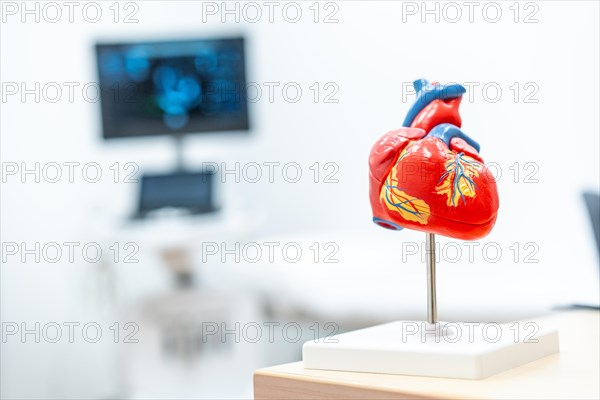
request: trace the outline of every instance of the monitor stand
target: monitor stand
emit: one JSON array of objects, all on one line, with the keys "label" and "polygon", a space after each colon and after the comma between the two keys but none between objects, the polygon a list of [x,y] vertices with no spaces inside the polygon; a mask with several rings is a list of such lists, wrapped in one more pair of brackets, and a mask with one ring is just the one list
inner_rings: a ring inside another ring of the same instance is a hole
[{"label": "monitor stand", "polygon": [[183,143],[185,134],[177,134],[173,136],[175,141],[176,161],[176,172],[182,172],[185,170],[184,151],[184,147]]}]

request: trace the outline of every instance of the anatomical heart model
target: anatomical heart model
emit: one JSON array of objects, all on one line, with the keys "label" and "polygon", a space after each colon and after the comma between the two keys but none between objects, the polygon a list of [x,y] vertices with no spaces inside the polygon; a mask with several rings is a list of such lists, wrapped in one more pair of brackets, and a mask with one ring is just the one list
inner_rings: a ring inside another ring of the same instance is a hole
[{"label": "anatomical heart model", "polygon": [[[303,347],[303,368],[312,369],[452,378],[481,379],[558,352],[558,330],[548,327],[536,331],[535,337],[522,341],[515,339],[514,330],[518,324],[497,324],[496,337],[491,339],[487,334],[487,324],[480,328],[480,323],[438,322],[437,315],[435,266],[435,234],[463,240],[477,240],[490,233],[496,221],[499,204],[497,189],[494,177],[486,167],[480,153],[480,147],[471,133],[477,127],[469,127],[469,135],[462,130],[462,122],[458,110],[465,88],[457,84],[442,85],[419,80],[414,82],[416,100],[410,108],[401,128],[391,130],[375,143],[369,156],[370,178],[370,200],[375,224],[391,230],[412,229],[425,232],[425,257],[427,269],[427,321],[397,321],[341,334],[323,340],[306,342]],[[519,337],[529,334],[522,329]]]},{"label": "anatomical heart model", "polygon": [[436,322],[435,295],[435,257],[434,234],[465,240],[474,240],[486,236],[492,229],[496,221],[499,202],[495,178],[485,166],[478,143],[461,130],[462,121],[458,110],[465,88],[459,84],[442,85],[421,79],[414,82],[416,100],[409,110],[402,127],[388,132],[372,148],[369,159],[370,175],[370,199],[375,223],[385,228],[398,230],[406,228],[427,232],[429,287],[429,322]]}]

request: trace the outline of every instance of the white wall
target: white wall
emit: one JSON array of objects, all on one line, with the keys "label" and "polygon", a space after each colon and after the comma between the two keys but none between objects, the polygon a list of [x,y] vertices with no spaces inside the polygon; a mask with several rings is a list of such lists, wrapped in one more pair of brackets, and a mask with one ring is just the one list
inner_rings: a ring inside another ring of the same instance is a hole
[{"label": "white wall", "polygon": [[[251,106],[253,129],[249,137],[196,136],[188,139],[187,160],[196,165],[204,161],[300,162],[307,177],[296,185],[284,182],[236,185],[228,182],[226,196],[230,208],[232,204],[266,216],[261,235],[317,230],[372,229],[367,194],[367,156],[373,142],[387,130],[400,126],[412,98],[403,102],[403,83],[422,77],[437,81],[478,82],[472,103],[465,98],[461,107],[464,130],[482,143],[482,156],[501,165],[503,174],[499,184],[501,207],[497,226],[489,238],[507,248],[512,242],[537,242],[541,248],[538,257],[548,273],[532,285],[549,285],[549,290],[591,289],[597,280],[597,260],[580,191],[599,188],[598,58],[599,41],[598,2],[538,2],[537,24],[514,23],[509,4],[502,3],[503,16],[499,23],[488,23],[477,10],[474,22],[435,23],[431,15],[424,25],[417,14],[403,23],[402,2],[339,2],[338,24],[314,24],[308,3],[301,6],[306,16],[297,24],[287,23],[276,13],[276,23],[221,23],[214,17],[202,23],[202,3],[189,1],[139,1],[138,24],[114,24],[108,17],[93,25],[78,17],[76,23],[18,23],[18,17],[8,16],[1,28],[1,78],[4,83],[91,82],[95,80],[94,41],[176,38],[244,34],[248,38],[249,82],[299,82],[305,96],[296,104],[284,102],[279,92],[273,104],[264,98]],[[114,161],[138,163],[143,169],[157,170],[171,167],[173,153],[169,139],[155,138],[106,143],[100,139],[99,106],[82,100],[79,93],[74,103],[21,102],[16,95],[1,104],[1,162],[100,162],[106,174]],[[94,240],[94,221],[130,212],[136,188],[130,184],[69,182],[26,184],[11,176],[2,186],[2,242]],[[2,318],[6,321],[63,319],[80,309],[73,301],[83,271],[76,266],[10,262],[2,265]],[[7,364],[28,354],[3,346],[3,381],[14,391],[25,371],[37,371],[41,365]],[[339,164],[338,184],[310,183],[308,167],[315,162]],[[338,104],[313,103],[308,87],[315,82],[335,82],[339,87]],[[514,182],[509,165],[536,163],[538,183]],[[495,81],[504,92],[496,104],[485,100],[480,87]],[[527,81],[537,85],[536,104],[523,103]],[[48,386],[31,385],[25,393],[34,396],[48,393]],[[517,82],[522,91],[516,104],[510,86]]]}]

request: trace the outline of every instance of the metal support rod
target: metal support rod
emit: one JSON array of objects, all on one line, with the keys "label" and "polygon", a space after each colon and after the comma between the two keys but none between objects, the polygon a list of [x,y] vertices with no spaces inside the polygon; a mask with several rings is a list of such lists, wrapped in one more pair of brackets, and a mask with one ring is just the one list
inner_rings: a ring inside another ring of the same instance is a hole
[{"label": "metal support rod", "polygon": [[178,134],[174,136],[175,143],[176,159],[176,171],[180,172],[185,170],[184,151],[183,135],[182,134]]},{"label": "metal support rod", "polygon": [[436,253],[435,244],[435,235],[431,233],[426,233],[426,253],[427,279],[427,297],[428,319],[429,324],[435,324],[437,321],[436,286],[436,275],[435,270],[436,262],[435,251]]}]

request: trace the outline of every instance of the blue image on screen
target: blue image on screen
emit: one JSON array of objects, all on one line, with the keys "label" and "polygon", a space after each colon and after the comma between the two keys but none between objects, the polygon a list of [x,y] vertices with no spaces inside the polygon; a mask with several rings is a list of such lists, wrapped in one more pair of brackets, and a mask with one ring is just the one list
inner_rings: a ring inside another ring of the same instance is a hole
[{"label": "blue image on screen", "polygon": [[96,46],[102,111],[103,133],[105,138],[167,134],[248,130],[248,118],[246,92],[244,41],[240,38],[228,39],[138,43],[132,44],[101,44]]}]

